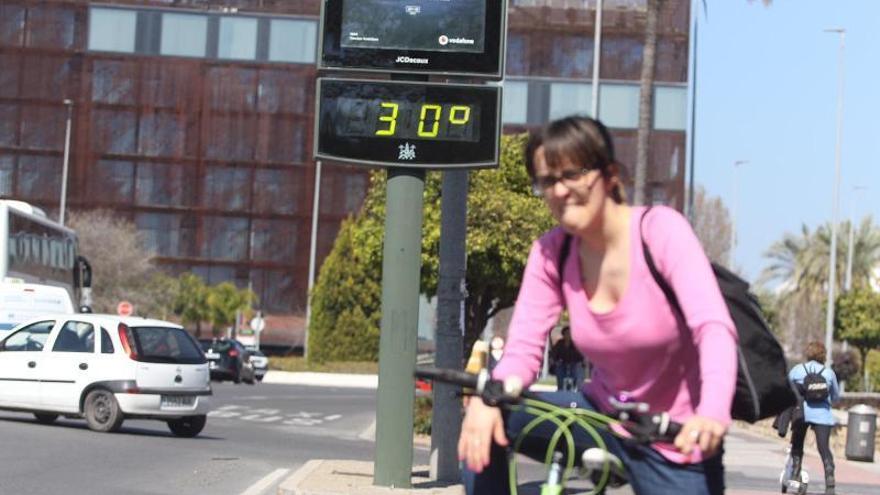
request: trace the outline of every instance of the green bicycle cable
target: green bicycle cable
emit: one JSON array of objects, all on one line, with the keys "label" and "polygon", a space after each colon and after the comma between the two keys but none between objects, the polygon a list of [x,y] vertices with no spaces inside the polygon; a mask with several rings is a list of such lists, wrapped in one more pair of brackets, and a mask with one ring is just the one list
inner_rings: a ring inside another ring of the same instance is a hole
[{"label": "green bicycle cable", "polygon": [[[596,428],[603,428],[613,433],[610,426],[620,422],[595,411],[579,408],[565,408],[534,399],[525,399],[523,405],[523,411],[536,416],[522,430],[513,447],[513,453],[518,452],[522,441],[533,429],[547,421],[554,423],[557,428],[548,446],[545,464],[549,465],[552,461],[552,457],[561,438],[565,438],[568,454],[563,479],[568,479],[574,467],[574,439],[570,428],[574,423],[581,427],[593,440],[599,448],[607,452],[607,446]],[[600,492],[606,485],[610,476],[610,463],[606,460],[599,480],[593,490],[588,493],[592,495]],[[509,462],[509,482],[512,495],[517,495],[516,482],[516,462],[515,457],[511,456]]]}]

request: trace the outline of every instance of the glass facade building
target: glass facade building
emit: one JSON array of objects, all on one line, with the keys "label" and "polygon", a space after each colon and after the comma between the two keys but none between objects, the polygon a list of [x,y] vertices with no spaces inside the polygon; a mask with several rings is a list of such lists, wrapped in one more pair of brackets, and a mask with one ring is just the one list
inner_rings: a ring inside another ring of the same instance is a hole
[{"label": "glass facade building", "polygon": [[[243,287],[251,283],[270,319],[268,339],[290,344],[300,343],[306,296],[315,172],[312,156],[316,51],[320,4],[319,0],[109,0],[101,3],[78,0],[4,0],[0,5],[0,197],[32,202],[54,215],[58,212],[67,110],[64,99],[74,101],[67,203],[70,209],[111,209],[134,223],[169,274],[192,271],[211,283],[230,280]],[[595,0],[510,0],[503,116],[506,132],[517,132],[574,111],[590,113]],[[660,24],[649,179],[651,200],[683,207],[689,11],[688,0],[666,1]],[[634,164],[645,0],[605,0],[600,89],[600,118],[613,129],[622,163]],[[319,263],[330,250],[342,219],[359,208],[367,188],[367,169],[323,163],[316,253]]]}]

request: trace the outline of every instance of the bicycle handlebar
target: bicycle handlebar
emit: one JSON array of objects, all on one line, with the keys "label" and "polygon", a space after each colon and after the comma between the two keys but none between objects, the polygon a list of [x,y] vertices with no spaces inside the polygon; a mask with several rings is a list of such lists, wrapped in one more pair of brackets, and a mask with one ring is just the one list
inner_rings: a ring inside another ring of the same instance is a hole
[{"label": "bicycle handlebar", "polygon": [[[540,400],[533,394],[523,389],[521,380],[516,376],[503,381],[492,379],[486,369],[481,370],[480,375],[457,370],[434,368],[417,368],[414,375],[418,378],[447,383],[473,389],[476,395],[480,396],[488,406],[502,406],[516,404],[527,398]],[[658,441],[671,443],[680,432],[683,425],[671,420],[669,414],[665,412],[649,414],[647,404],[621,401],[611,398],[611,403],[615,410],[617,418],[626,430],[630,432],[637,441],[646,442]]]}]

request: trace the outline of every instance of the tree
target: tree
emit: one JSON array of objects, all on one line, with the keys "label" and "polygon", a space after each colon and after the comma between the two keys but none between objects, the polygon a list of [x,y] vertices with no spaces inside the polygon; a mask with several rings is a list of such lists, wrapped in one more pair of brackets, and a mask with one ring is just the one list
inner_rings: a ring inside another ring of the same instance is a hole
[{"label": "tree", "polygon": [[[782,240],[775,242],[764,255],[770,262],[759,278],[759,284],[766,285],[776,284],[776,290],[779,294],[779,310],[783,324],[788,328],[789,343],[797,350],[808,341],[822,338],[830,255],[830,225],[826,224],[812,231],[804,224],[798,234],[785,233]],[[880,231],[871,218],[867,216],[854,232],[852,282],[855,288],[869,287],[872,279],[872,271],[880,262]],[[837,288],[843,287],[845,275],[849,237],[841,235],[839,239],[837,257]],[[849,222],[844,222],[839,232],[849,232]]]},{"label": "tree", "polygon": [[694,197],[694,209],[693,228],[703,247],[709,259],[714,262],[727,266],[731,266],[730,252],[732,237],[732,224],[730,214],[726,206],[719,197],[710,196],[702,186],[697,186]]},{"label": "tree", "polygon": [[212,326],[213,335],[217,336],[220,330],[233,324],[239,313],[249,310],[252,306],[256,299],[254,292],[248,289],[238,289],[232,282],[223,282],[209,288],[207,292],[206,301],[208,316]]},{"label": "tree", "polygon": [[864,374],[864,390],[868,389],[868,354],[870,350],[880,346],[880,294],[869,289],[858,289],[842,295],[837,299],[837,309],[835,313],[835,335],[838,339],[847,341],[859,350]]},{"label": "tree", "polygon": [[137,311],[141,316],[158,318],[164,320],[168,320],[174,313],[176,302],[180,296],[180,280],[156,270],[145,285],[144,292],[147,297]]},{"label": "tree", "polygon": [[183,324],[195,324],[196,328],[196,337],[201,338],[201,323],[210,319],[210,316],[207,302],[208,288],[200,277],[191,273],[184,273],[179,277],[177,290],[173,305],[173,313],[181,318]]},{"label": "tree", "polygon": [[68,226],[77,232],[81,254],[90,260],[93,271],[93,309],[97,312],[115,313],[117,305],[121,300],[127,300],[134,304],[136,311],[148,306],[151,300],[151,291],[144,289],[156,270],[152,262],[153,254],[146,249],[144,239],[131,221],[115,216],[113,212],[101,210],[74,211],[70,214]]},{"label": "tree", "polygon": [[[542,233],[553,226],[554,222],[542,200],[532,194],[529,180],[525,171],[523,151],[525,136],[502,136],[500,165],[498,169],[471,172],[467,219],[467,293],[465,308],[466,350],[482,331],[489,319],[500,310],[513,305],[531,244]],[[370,186],[364,205],[358,216],[344,223],[333,249],[322,267],[313,295],[312,316],[310,323],[310,359],[352,359],[340,354],[344,348],[361,358],[377,359],[380,315],[380,288],[385,209],[385,188],[384,171],[372,173]],[[438,281],[441,177],[439,173],[428,173],[425,186],[422,243],[421,292],[430,297],[436,294]]]},{"label": "tree", "polygon": [[636,140],[637,144],[634,180],[634,196],[633,201],[635,205],[645,204],[645,188],[647,180],[650,136],[653,124],[653,92],[656,64],[656,52],[658,32],[657,27],[660,11],[664,4],[665,0],[647,0],[643,54],[640,77],[639,118]]}]

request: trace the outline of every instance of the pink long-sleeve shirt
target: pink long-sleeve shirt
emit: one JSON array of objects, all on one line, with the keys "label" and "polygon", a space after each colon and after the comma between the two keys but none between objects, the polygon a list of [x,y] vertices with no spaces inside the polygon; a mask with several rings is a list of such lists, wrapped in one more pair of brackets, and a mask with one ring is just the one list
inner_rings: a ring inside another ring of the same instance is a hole
[{"label": "pink long-sleeve shirt", "polygon": [[[572,339],[580,351],[594,366],[591,380],[583,389],[600,410],[610,411],[609,398],[625,391],[636,401],[649,403],[652,411],[668,411],[674,420],[682,422],[696,414],[713,418],[727,425],[731,420],[730,412],[737,374],[735,329],[708,260],[689,224],[677,211],[666,207],[654,207],[648,212],[640,230],[640,222],[645,208],[632,207],[630,222],[630,265],[628,285],[614,309],[601,313],[592,311],[580,277],[579,239],[574,237],[560,278],[558,260],[565,234],[560,227],[552,230],[533,243],[510,325],[504,355],[492,373],[499,380],[515,374],[527,385],[533,382],[541,365],[548,334],[557,322],[563,308],[568,308]],[[679,329],[674,310],[652,276],[644,257],[641,238],[647,243],[657,268],[676,294],[684,315],[687,329]],[[653,447],[671,461],[680,463],[697,462],[703,459],[698,450],[687,458],[670,445],[658,444]]]}]

